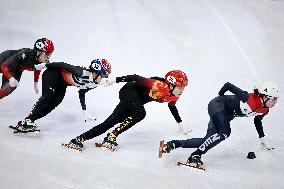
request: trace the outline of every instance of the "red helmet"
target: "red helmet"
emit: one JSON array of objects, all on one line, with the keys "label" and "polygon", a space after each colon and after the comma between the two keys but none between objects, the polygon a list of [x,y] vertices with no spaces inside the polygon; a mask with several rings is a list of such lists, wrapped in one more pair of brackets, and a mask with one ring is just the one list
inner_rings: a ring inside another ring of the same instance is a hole
[{"label": "red helmet", "polygon": [[166,83],[171,84],[177,86],[184,87],[188,85],[188,80],[187,75],[183,72],[179,70],[175,70],[168,72],[165,76]]},{"label": "red helmet", "polygon": [[46,38],[41,38],[43,39],[39,39],[35,42],[34,46],[34,50],[36,50],[42,52],[52,53],[54,50],[54,46],[52,41]]}]

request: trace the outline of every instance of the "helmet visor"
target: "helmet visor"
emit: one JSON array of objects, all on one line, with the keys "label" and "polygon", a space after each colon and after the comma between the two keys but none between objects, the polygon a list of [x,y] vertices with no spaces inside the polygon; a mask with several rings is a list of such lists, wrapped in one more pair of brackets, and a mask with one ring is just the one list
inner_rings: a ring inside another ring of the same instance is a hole
[{"label": "helmet visor", "polygon": [[270,99],[276,102],[278,101],[278,97],[269,97]]},{"label": "helmet visor", "polygon": [[108,78],[108,75],[106,75],[98,74],[103,78]]},{"label": "helmet visor", "polygon": [[276,102],[278,101],[278,97],[266,96],[268,99],[273,101]]}]

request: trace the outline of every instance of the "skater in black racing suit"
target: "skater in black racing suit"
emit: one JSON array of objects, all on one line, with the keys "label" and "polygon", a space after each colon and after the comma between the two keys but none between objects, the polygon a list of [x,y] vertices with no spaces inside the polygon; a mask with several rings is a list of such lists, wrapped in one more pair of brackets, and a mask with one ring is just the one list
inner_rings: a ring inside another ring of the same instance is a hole
[{"label": "skater in black racing suit", "polygon": [[[119,126],[110,133],[105,138],[103,144],[110,147],[117,145],[116,141],[116,137],[123,132],[127,130],[145,118],[146,114],[144,106],[146,103],[154,101],[162,103],[167,102],[169,108],[177,123],[182,127],[182,122],[175,104],[179,98],[188,82],[186,74],[179,70],[175,70],[167,73],[165,79],[156,77],[154,78],[147,78],[140,76],[136,75],[132,75],[117,77],[114,82],[118,83],[121,82],[127,82],[121,89],[119,93],[119,97],[120,101],[116,107],[113,112],[105,121],[86,132],[75,138],[70,141],[69,147],[77,149],[83,147],[83,142],[91,139],[102,134],[119,123]],[[111,80],[108,84],[112,84]]]},{"label": "skater in black racing suit", "polygon": [[36,65],[43,63],[48,63],[51,56],[54,50],[54,46],[52,41],[46,38],[42,38],[37,40],[34,45],[34,49],[26,48],[21,49],[17,50],[9,50],[5,51],[0,54],[0,73],[3,73],[2,80],[2,85],[0,89],[0,99],[4,98],[10,94],[16,89],[19,84],[22,74],[24,70],[34,71],[34,88],[36,93],[40,92],[39,91],[38,86],[38,82],[40,74],[40,70],[37,70]]},{"label": "skater in black racing suit", "polygon": [[[103,77],[107,78],[111,71],[111,66],[106,59],[96,59],[91,62],[90,68],[84,68],[79,66],[75,66],[62,62],[52,63],[46,64],[42,64],[42,69],[46,67],[47,68],[44,72],[42,78],[42,95],[37,101],[29,115],[22,121],[18,122],[17,128],[22,131],[31,131],[35,130],[37,126],[34,121],[43,117],[50,113],[54,109],[61,103],[64,97],[68,86],[75,86],[80,89],[79,92],[79,96],[81,104],[83,111],[86,115],[85,93],[92,89],[96,88],[100,83]],[[37,66],[40,67],[41,65]]]}]

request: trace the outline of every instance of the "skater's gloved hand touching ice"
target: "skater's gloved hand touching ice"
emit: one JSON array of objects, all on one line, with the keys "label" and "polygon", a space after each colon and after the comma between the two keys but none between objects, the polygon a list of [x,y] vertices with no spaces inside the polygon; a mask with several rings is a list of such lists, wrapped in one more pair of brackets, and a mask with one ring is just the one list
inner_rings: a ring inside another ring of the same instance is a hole
[{"label": "skater's gloved hand touching ice", "polygon": [[85,110],[83,110],[84,120],[85,122],[96,121],[97,119],[97,118],[92,116]]},{"label": "skater's gloved hand touching ice", "polygon": [[261,138],[260,139],[260,145],[261,149],[265,149],[270,150],[274,149],[274,147],[270,146],[266,141],[264,137],[263,137]]},{"label": "skater's gloved hand touching ice", "polygon": [[36,94],[38,94],[39,90],[38,82],[34,82],[34,89]]},{"label": "skater's gloved hand touching ice", "polygon": [[104,85],[104,87],[110,86],[111,85],[115,83],[116,83],[116,78],[103,78],[101,82],[102,85]]},{"label": "skater's gloved hand touching ice", "polygon": [[181,121],[179,124],[178,122],[178,130],[179,128],[178,132],[181,134],[184,134],[185,135],[189,133],[190,131],[191,133],[191,130],[185,126],[184,125]]}]

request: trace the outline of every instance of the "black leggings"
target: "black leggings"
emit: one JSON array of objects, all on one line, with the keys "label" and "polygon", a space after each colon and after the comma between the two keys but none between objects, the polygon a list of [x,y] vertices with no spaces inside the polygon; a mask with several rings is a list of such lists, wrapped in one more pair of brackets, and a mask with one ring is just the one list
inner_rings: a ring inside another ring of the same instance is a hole
[{"label": "black leggings", "polygon": [[45,116],[58,106],[62,101],[65,95],[67,86],[61,74],[61,70],[59,69],[55,69],[49,68],[44,71],[44,72],[42,76],[42,95],[35,104],[30,114],[27,118],[32,120],[33,121],[34,121],[41,118]]},{"label": "black leggings", "polygon": [[127,130],[137,123],[144,119],[146,115],[146,110],[145,112],[144,106],[137,106],[126,103],[120,102],[116,107],[111,115],[102,123],[94,127],[81,135],[80,136],[87,140],[91,139],[104,133],[108,130],[113,127],[117,124],[121,124],[112,132],[117,136]]},{"label": "black leggings", "polygon": [[137,87],[134,83],[126,83],[120,90],[119,95],[120,101],[118,105],[116,107],[111,115],[102,123],[94,127],[81,135],[80,136],[87,140],[91,139],[104,133],[108,130],[113,127],[117,124],[119,124],[119,125],[112,133],[116,136],[127,130],[137,123],[144,119],[146,115],[146,112],[144,108],[144,104],[147,102],[139,93]]}]

